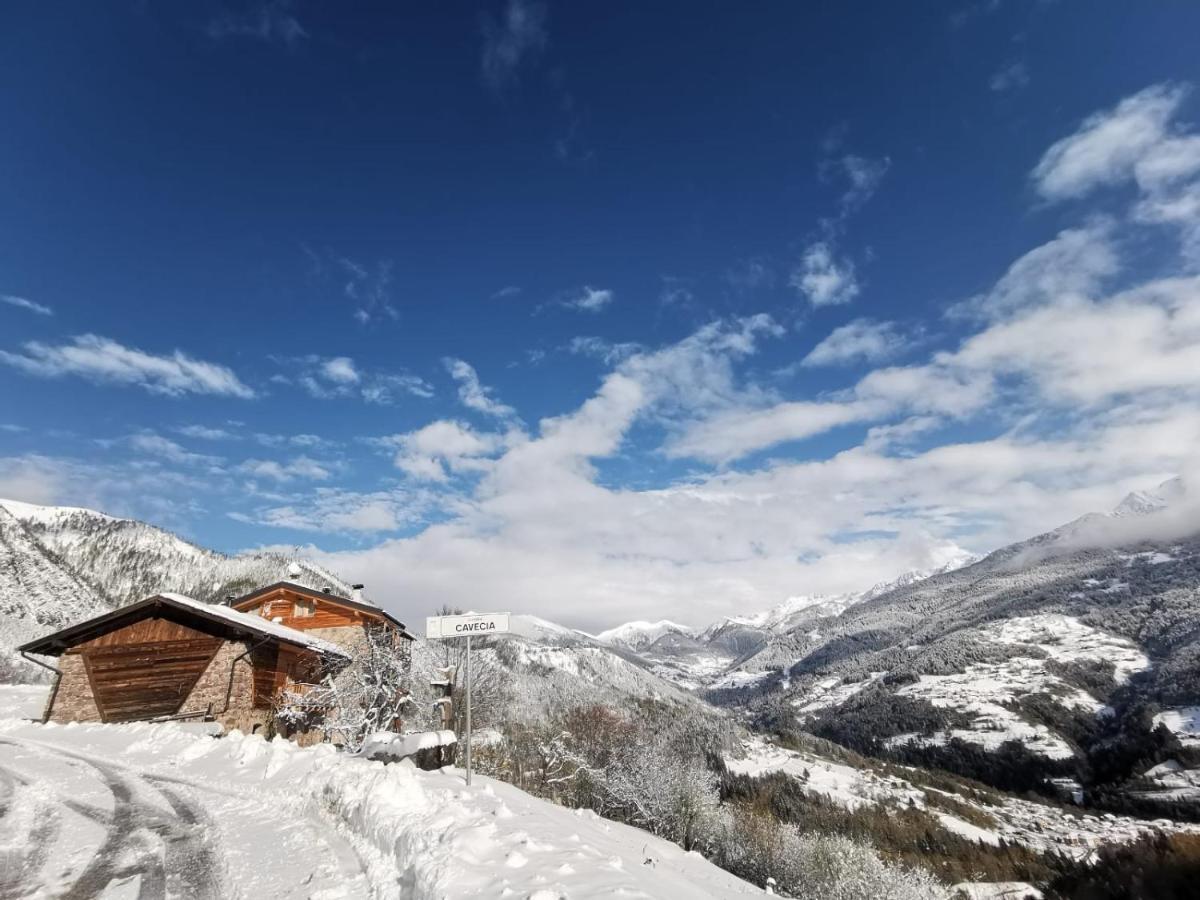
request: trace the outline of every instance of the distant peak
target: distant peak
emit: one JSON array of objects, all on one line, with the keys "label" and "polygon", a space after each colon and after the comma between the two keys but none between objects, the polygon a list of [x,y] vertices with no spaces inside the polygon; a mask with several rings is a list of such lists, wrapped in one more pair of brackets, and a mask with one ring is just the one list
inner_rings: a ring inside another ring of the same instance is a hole
[{"label": "distant peak", "polygon": [[1112,511],[1110,515],[1114,517],[1128,517],[1150,515],[1168,508],[1186,495],[1186,489],[1182,477],[1177,476],[1163,482],[1153,489],[1132,491]]}]

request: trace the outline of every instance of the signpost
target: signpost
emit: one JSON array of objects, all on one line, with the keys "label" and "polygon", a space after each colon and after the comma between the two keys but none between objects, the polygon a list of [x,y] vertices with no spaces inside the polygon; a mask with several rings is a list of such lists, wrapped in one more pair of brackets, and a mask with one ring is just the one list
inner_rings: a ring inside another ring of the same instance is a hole
[{"label": "signpost", "polygon": [[510,629],[510,613],[496,613],[492,614],[473,614],[427,617],[426,640],[466,638],[465,681],[465,753],[466,783],[470,786],[472,774],[471,743],[472,730],[471,721],[471,640],[473,636],[489,636],[508,633]]}]

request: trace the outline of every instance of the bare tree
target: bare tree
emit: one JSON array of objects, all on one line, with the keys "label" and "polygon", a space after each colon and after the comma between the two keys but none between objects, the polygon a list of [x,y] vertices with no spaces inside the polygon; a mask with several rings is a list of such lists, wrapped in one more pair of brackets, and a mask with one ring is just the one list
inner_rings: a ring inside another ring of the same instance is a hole
[{"label": "bare tree", "polygon": [[303,730],[320,729],[327,740],[342,744],[348,751],[357,752],[369,736],[378,732],[398,730],[402,715],[412,710],[412,698],[410,693],[411,657],[407,639],[400,638],[394,629],[382,627],[367,629],[350,665],[335,675],[328,675],[319,686],[296,685],[281,692],[276,702],[275,715],[278,722],[290,728]]},{"label": "bare tree", "polygon": [[[509,698],[505,668],[497,657],[501,638],[472,637],[472,708],[473,724],[477,727],[485,727],[498,723],[502,718],[503,705]],[[461,737],[465,729],[465,703],[466,639],[454,639],[429,642],[417,650],[418,654],[425,657],[416,667],[429,677],[420,679],[422,684],[440,680],[444,669],[449,681],[452,714],[451,727]],[[463,610],[443,605],[435,614],[439,616],[462,615]],[[422,654],[420,649],[428,650],[428,655]]]}]

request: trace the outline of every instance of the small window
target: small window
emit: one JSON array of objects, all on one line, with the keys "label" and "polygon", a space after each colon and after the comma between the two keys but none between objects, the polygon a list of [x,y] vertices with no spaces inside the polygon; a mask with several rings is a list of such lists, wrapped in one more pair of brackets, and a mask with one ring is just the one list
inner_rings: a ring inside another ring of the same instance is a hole
[{"label": "small window", "polygon": [[316,604],[315,600],[309,599],[298,599],[295,603],[295,611],[294,613],[296,617],[310,617],[315,614]]}]

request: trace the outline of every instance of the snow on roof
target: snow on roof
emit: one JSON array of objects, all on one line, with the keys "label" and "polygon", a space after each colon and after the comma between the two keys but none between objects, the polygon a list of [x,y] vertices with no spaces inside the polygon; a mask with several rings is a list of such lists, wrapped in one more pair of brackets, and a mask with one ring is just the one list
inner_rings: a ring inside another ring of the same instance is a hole
[{"label": "snow on roof", "polygon": [[333,643],[259,616],[241,612],[223,605],[206,603],[184,595],[172,593],[163,593],[158,595],[170,602],[191,608],[203,613],[224,619],[237,626],[275,637],[293,644],[307,647],[318,652],[349,658],[345,650]]}]

